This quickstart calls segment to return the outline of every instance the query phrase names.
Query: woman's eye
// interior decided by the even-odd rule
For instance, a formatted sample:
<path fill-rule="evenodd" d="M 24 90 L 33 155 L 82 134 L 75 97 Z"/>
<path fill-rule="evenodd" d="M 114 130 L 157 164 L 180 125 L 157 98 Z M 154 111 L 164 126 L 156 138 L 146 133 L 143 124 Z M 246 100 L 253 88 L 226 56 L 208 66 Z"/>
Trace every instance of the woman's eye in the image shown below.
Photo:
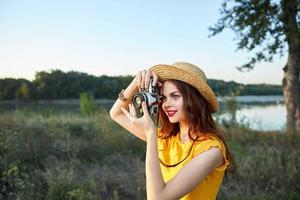
<path fill-rule="evenodd" d="M 171 95 L 171 98 L 175 100 L 176 100 L 181 96 L 179 95 Z M 161 101 L 164 102 L 167 100 L 167 97 L 161 97 Z"/>
<path fill-rule="evenodd" d="M 179 95 L 173 95 L 172 98 L 174 99 L 178 99 L 179 97 Z"/>

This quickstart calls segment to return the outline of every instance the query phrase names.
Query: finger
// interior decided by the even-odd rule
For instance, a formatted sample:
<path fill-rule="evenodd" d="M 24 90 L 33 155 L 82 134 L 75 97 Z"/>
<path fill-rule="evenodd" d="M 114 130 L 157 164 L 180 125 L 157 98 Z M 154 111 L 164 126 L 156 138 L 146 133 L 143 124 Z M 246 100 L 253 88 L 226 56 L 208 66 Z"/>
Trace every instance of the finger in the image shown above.
<path fill-rule="evenodd" d="M 149 88 L 150 83 L 150 79 L 152 75 L 151 71 L 150 70 L 149 68 L 146 73 L 145 80 L 145 88 Z"/>
<path fill-rule="evenodd" d="M 149 116 L 149 113 L 147 107 L 146 102 L 142 102 L 142 108 L 144 115 L 145 116 Z"/>
<path fill-rule="evenodd" d="M 130 114 L 125 108 L 121 107 L 121 110 L 130 121 L 132 121 L 133 118 Z"/>
<path fill-rule="evenodd" d="M 157 86 L 161 88 L 163 85 L 163 83 L 159 81 L 157 82 Z"/>
<path fill-rule="evenodd" d="M 136 112 L 134 106 L 131 104 L 129 104 L 129 107 L 130 113 L 132 117 L 136 117 Z"/>
<path fill-rule="evenodd" d="M 141 80 L 140 84 L 142 85 L 140 85 L 141 89 L 144 89 L 145 87 L 145 80 L 146 72 L 144 69 L 141 73 L 141 78 L 142 76 Z"/>
<path fill-rule="evenodd" d="M 153 81 L 152 86 L 155 86 L 156 85 L 158 81 L 158 77 L 156 73 L 155 72 L 151 72 L 152 78 L 153 76 Z"/>
<path fill-rule="evenodd" d="M 136 76 L 136 80 L 138 88 L 140 88 L 141 78 L 141 72 L 138 72 Z"/>

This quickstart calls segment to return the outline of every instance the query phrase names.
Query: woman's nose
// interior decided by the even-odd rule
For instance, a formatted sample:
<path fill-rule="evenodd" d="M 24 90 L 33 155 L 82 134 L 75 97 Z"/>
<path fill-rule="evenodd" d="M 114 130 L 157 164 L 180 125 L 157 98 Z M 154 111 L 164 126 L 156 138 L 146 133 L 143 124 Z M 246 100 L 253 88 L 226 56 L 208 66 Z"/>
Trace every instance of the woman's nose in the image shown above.
<path fill-rule="evenodd" d="M 163 105 L 166 109 L 167 108 L 171 106 L 171 104 L 170 100 L 166 98 L 167 99 L 164 99 Z"/>

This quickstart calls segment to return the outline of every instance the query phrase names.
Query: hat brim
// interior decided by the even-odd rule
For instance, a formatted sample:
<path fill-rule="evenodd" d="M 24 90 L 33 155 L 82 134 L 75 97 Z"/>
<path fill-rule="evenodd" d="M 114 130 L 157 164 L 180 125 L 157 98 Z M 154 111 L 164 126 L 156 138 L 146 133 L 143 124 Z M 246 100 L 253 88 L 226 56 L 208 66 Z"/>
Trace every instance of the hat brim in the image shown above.
<path fill-rule="evenodd" d="M 161 81 L 164 81 L 169 79 L 173 79 L 182 81 L 191 85 L 195 87 L 208 102 L 211 107 L 212 112 L 217 112 L 219 109 L 219 104 L 216 96 L 209 85 L 207 83 L 204 78 L 199 77 L 199 74 L 193 73 L 193 71 L 189 71 L 170 65 L 163 64 L 159 64 L 154 66 L 150 68 L 150 70 L 156 73 Z"/>

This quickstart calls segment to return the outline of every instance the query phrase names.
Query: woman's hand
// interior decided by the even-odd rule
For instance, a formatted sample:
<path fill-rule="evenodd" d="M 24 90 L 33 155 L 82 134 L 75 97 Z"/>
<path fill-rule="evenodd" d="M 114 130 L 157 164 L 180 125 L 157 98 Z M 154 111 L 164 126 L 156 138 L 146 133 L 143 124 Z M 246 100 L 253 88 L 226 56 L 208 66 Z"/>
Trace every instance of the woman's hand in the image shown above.
<path fill-rule="evenodd" d="M 155 72 L 150 71 L 150 69 L 146 70 L 142 70 L 137 73 L 135 78 L 136 82 L 137 85 L 140 91 L 145 89 L 149 88 L 150 82 L 151 77 L 153 77 L 153 84 L 151 85 L 155 86 L 158 82 L 158 77 Z M 161 86 L 161 83 L 159 82 L 158 86 Z"/>
<path fill-rule="evenodd" d="M 125 108 L 121 108 L 122 111 L 131 123 L 131 126 L 137 129 L 146 134 L 146 138 L 148 138 L 149 134 L 151 134 L 156 133 L 156 129 L 152 120 L 149 114 L 146 102 L 142 103 L 143 116 L 139 118 L 137 118 L 135 109 L 133 105 L 129 103 L 129 113 Z M 150 83 L 150 79 L 153 78 L 152 86 L 158 85 L 158 87 L 162 87 L 162 83 L 158 81 L 158 77 L 156 73 L 149 70 L 142 70 L 137 73 L 135 79 L 137 85 L 139 89 L 139 91 L 149 88 Z"/>
<path fill-rule="evenodd" d="M 129 104 L 129 112 L 124 108 L 122 107 L 121 109 L 122 111 L 129 120 L 130 121 L 132 126 L 137 129 L 144 133 L 145 133 L 147 140 L 148 140 L 150 134 L 156 133 L 156 129 L 152 120 L 149 114 L 147 107 L 146 102 L 142 102 L 143 116 L 139 118 L 136 117 L 136 112 L 132 104 Z"/>

